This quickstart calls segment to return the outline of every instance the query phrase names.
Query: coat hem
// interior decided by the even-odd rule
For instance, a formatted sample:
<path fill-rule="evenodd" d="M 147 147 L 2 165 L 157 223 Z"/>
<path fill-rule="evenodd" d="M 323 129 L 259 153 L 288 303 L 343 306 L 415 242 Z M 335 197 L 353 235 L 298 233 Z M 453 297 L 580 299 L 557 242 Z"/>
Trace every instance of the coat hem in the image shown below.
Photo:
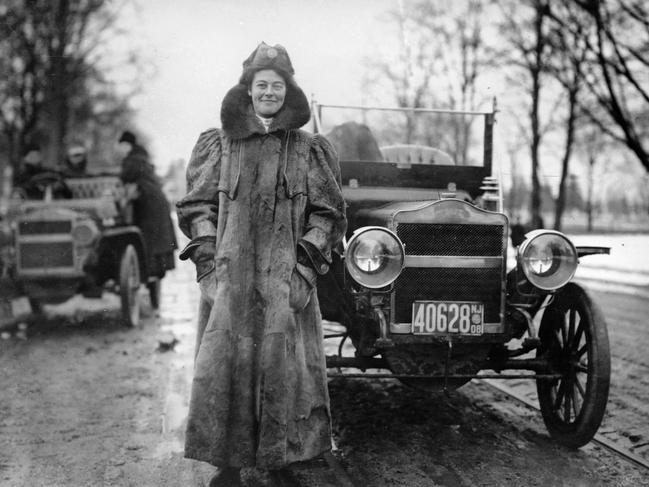
<path fill-rule="evenodd" d="M 184 451 L 184 458 L 186 459 L 198 461 L 206 463 L 218 468 L 248 468 L 255 467 L 266 470 L 272 470 L 291 467 L 293 465 L 301 465 L 318 458 L 329 452 L 333 449 L 329 446 L 318 453 L 295 461 L 283 464 L 270 464 L 263 462 L 255 462 L 247 463 L 241 462 L 241 464 L 233 465 L 227 462 L 213 459 L 202 455 L 197 452 Z"/>

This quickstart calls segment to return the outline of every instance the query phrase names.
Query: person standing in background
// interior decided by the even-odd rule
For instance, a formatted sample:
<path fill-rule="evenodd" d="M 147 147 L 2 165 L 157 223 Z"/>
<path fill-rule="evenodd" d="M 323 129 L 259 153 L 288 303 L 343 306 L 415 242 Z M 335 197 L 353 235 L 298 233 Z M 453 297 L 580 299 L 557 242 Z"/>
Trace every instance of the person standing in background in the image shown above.
<path fill-rule="evenodd" d="M 159 181 L 155 174 L 147 151 L 137 143 L 136 135 L 129 131 L 124 131 L 118 141 L 118 152 L 122 158 L 120 177 L 125 184 L 134 183 L 137 187 L 137 195 L 133 204 L 133 212 L 134 222 L 141 230 L 146 248 L 148 275 L 152 277 L 162 278 L 167 271 L 175 268 L 174 257 L 174 250 L 178 248 L 170 213 L 170 206 L 163 192 Z"/>

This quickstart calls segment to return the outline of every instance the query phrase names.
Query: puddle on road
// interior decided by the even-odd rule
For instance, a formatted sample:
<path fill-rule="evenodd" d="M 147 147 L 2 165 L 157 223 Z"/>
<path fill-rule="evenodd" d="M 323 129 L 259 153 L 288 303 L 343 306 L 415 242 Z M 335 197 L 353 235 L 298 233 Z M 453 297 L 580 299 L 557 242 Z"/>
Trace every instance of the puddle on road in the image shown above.
<path fill-rule="evenodd" d="M 165 286 L 162 295 L 159 320 L 160 324 L 159 329 L 159 334 L 171 334 L 179 340 L 172 351 L 166 353 L 169 375 L 165 385 L 164 406 L 161 416 L 161 438 L 152 454 L 154 459 L 168 459 L 182 454 L 184 447 L 184 433 L 189 404 L 190 390 L 193 371 L 193 359 L 196 325 L 196 311 L 198 307 L 198 288 L 190 285 L 185 276 L 179 273 L 173 273 L 173 283 Z"/>

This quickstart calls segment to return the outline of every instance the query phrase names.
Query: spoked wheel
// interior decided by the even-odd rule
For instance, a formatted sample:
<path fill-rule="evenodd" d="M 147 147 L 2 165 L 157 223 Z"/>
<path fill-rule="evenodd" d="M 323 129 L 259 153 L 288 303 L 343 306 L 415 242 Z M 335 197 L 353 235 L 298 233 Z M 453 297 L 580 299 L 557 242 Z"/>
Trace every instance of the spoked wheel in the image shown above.
<path fill-rule="evenodd" d="M 555 298 L 544 312 L 539 331 L 540 345 L 536 356 L 546 359 L 554 371 L 563 375 L 560 379 L 537 379 L 538 397 L 543 418 L 550 435 L 559 443 L 571 448 L 578 448 L 589 442 L 595 435 L 605 413 L 610 381 L 610 351 L 606 324 L 602 313 L 583 288 L 570 282 Z"/>
<path fill-rule="evenodd" d="M 126 325 L 130 327 L 136 326 L 140 320 L 140 303 L 139 299 L 140 277 L 140 271 L 138 255 L 135 249 L 132 245 L 128 245 L 123 252 L 120 263 L 119 274 L 119 281 L 122 317 Z"/>
<path fill-rule="evenodd" d="M 160 278 L 153 278 L 148 281 L 147 286 L 149 293 L 151 305 L 152 309 L 158 309 L 160 304 L 161 280 Z"/>

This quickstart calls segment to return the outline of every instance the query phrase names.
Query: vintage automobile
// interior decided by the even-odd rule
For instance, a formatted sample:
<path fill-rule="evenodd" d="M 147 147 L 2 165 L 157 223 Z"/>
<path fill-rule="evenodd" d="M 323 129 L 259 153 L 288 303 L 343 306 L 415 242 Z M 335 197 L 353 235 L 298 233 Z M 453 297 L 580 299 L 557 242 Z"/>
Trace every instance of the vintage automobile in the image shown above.
<path fill-rule="evenodd" d="M 65 178 L 57 172 L 48 171 L 34 177 L 29 183 L 29 195 L 20 188 L 15 188 L 4 224 L 4 246 L 0 255 L 3 276 L 7 277 L 19 294 L 27 297 L 33 311 L 38 311 L 42 304 L 60 303 L 79 293 L 87 297 L 100 298 L 104 289 L 120 295 L 122 319 L 127 326 L 136 326 L 140 319 L 140 287 L 142 283 L 148 287 L 152 306 L 157 307 L 159 299 L 160 279 L 148 277 L 146 266 L 146 251 L 140 229 L 133 224 L 132 213 L 133 191 L 128 191 L 117 176 L 96 176 L 80 178 Z M 43 197 L 34 197 L 34 190 Z"/>
<path fill-rule="evenodd" d="M 328 274 L 319 278 L 318 293 L 323 318 L 339 323 L 342 331 L 325 337 L 341 339 L 337 355 L 328 355 L 327 366 L 354 377 L 392 377 L 414 386 L 432 390 L 451 390 L 475 378 L 527 378 L 535 380 L 542 415 L 551 437 L 565 446 L 577 448 L 592 440 L 602 420 L 607 403 L 610 377 L 610 358 L 607 328 L 602 312 L 583 286 L 572 281 L 580 258 L 589 254 L 608 253 L 607 247 L 577 247 L 559 231 L 540 229 L 530 231 L 515 249 L 510 242 L 510 222 L 503 210 L 503 192 L 492 166 L 493 133 L 496 109 L 485 112 L 464 112 L 416 108 L 400 109 L 331 106 L 313 103 L 313 131 L 326 134 L 338 149 L 349 225 L 344 246 Z M 384 369 L 390 373 L 350 373 L 348 369 Z M 353 343 L 354 355 L 342 353 L 347 338 Z"/>

